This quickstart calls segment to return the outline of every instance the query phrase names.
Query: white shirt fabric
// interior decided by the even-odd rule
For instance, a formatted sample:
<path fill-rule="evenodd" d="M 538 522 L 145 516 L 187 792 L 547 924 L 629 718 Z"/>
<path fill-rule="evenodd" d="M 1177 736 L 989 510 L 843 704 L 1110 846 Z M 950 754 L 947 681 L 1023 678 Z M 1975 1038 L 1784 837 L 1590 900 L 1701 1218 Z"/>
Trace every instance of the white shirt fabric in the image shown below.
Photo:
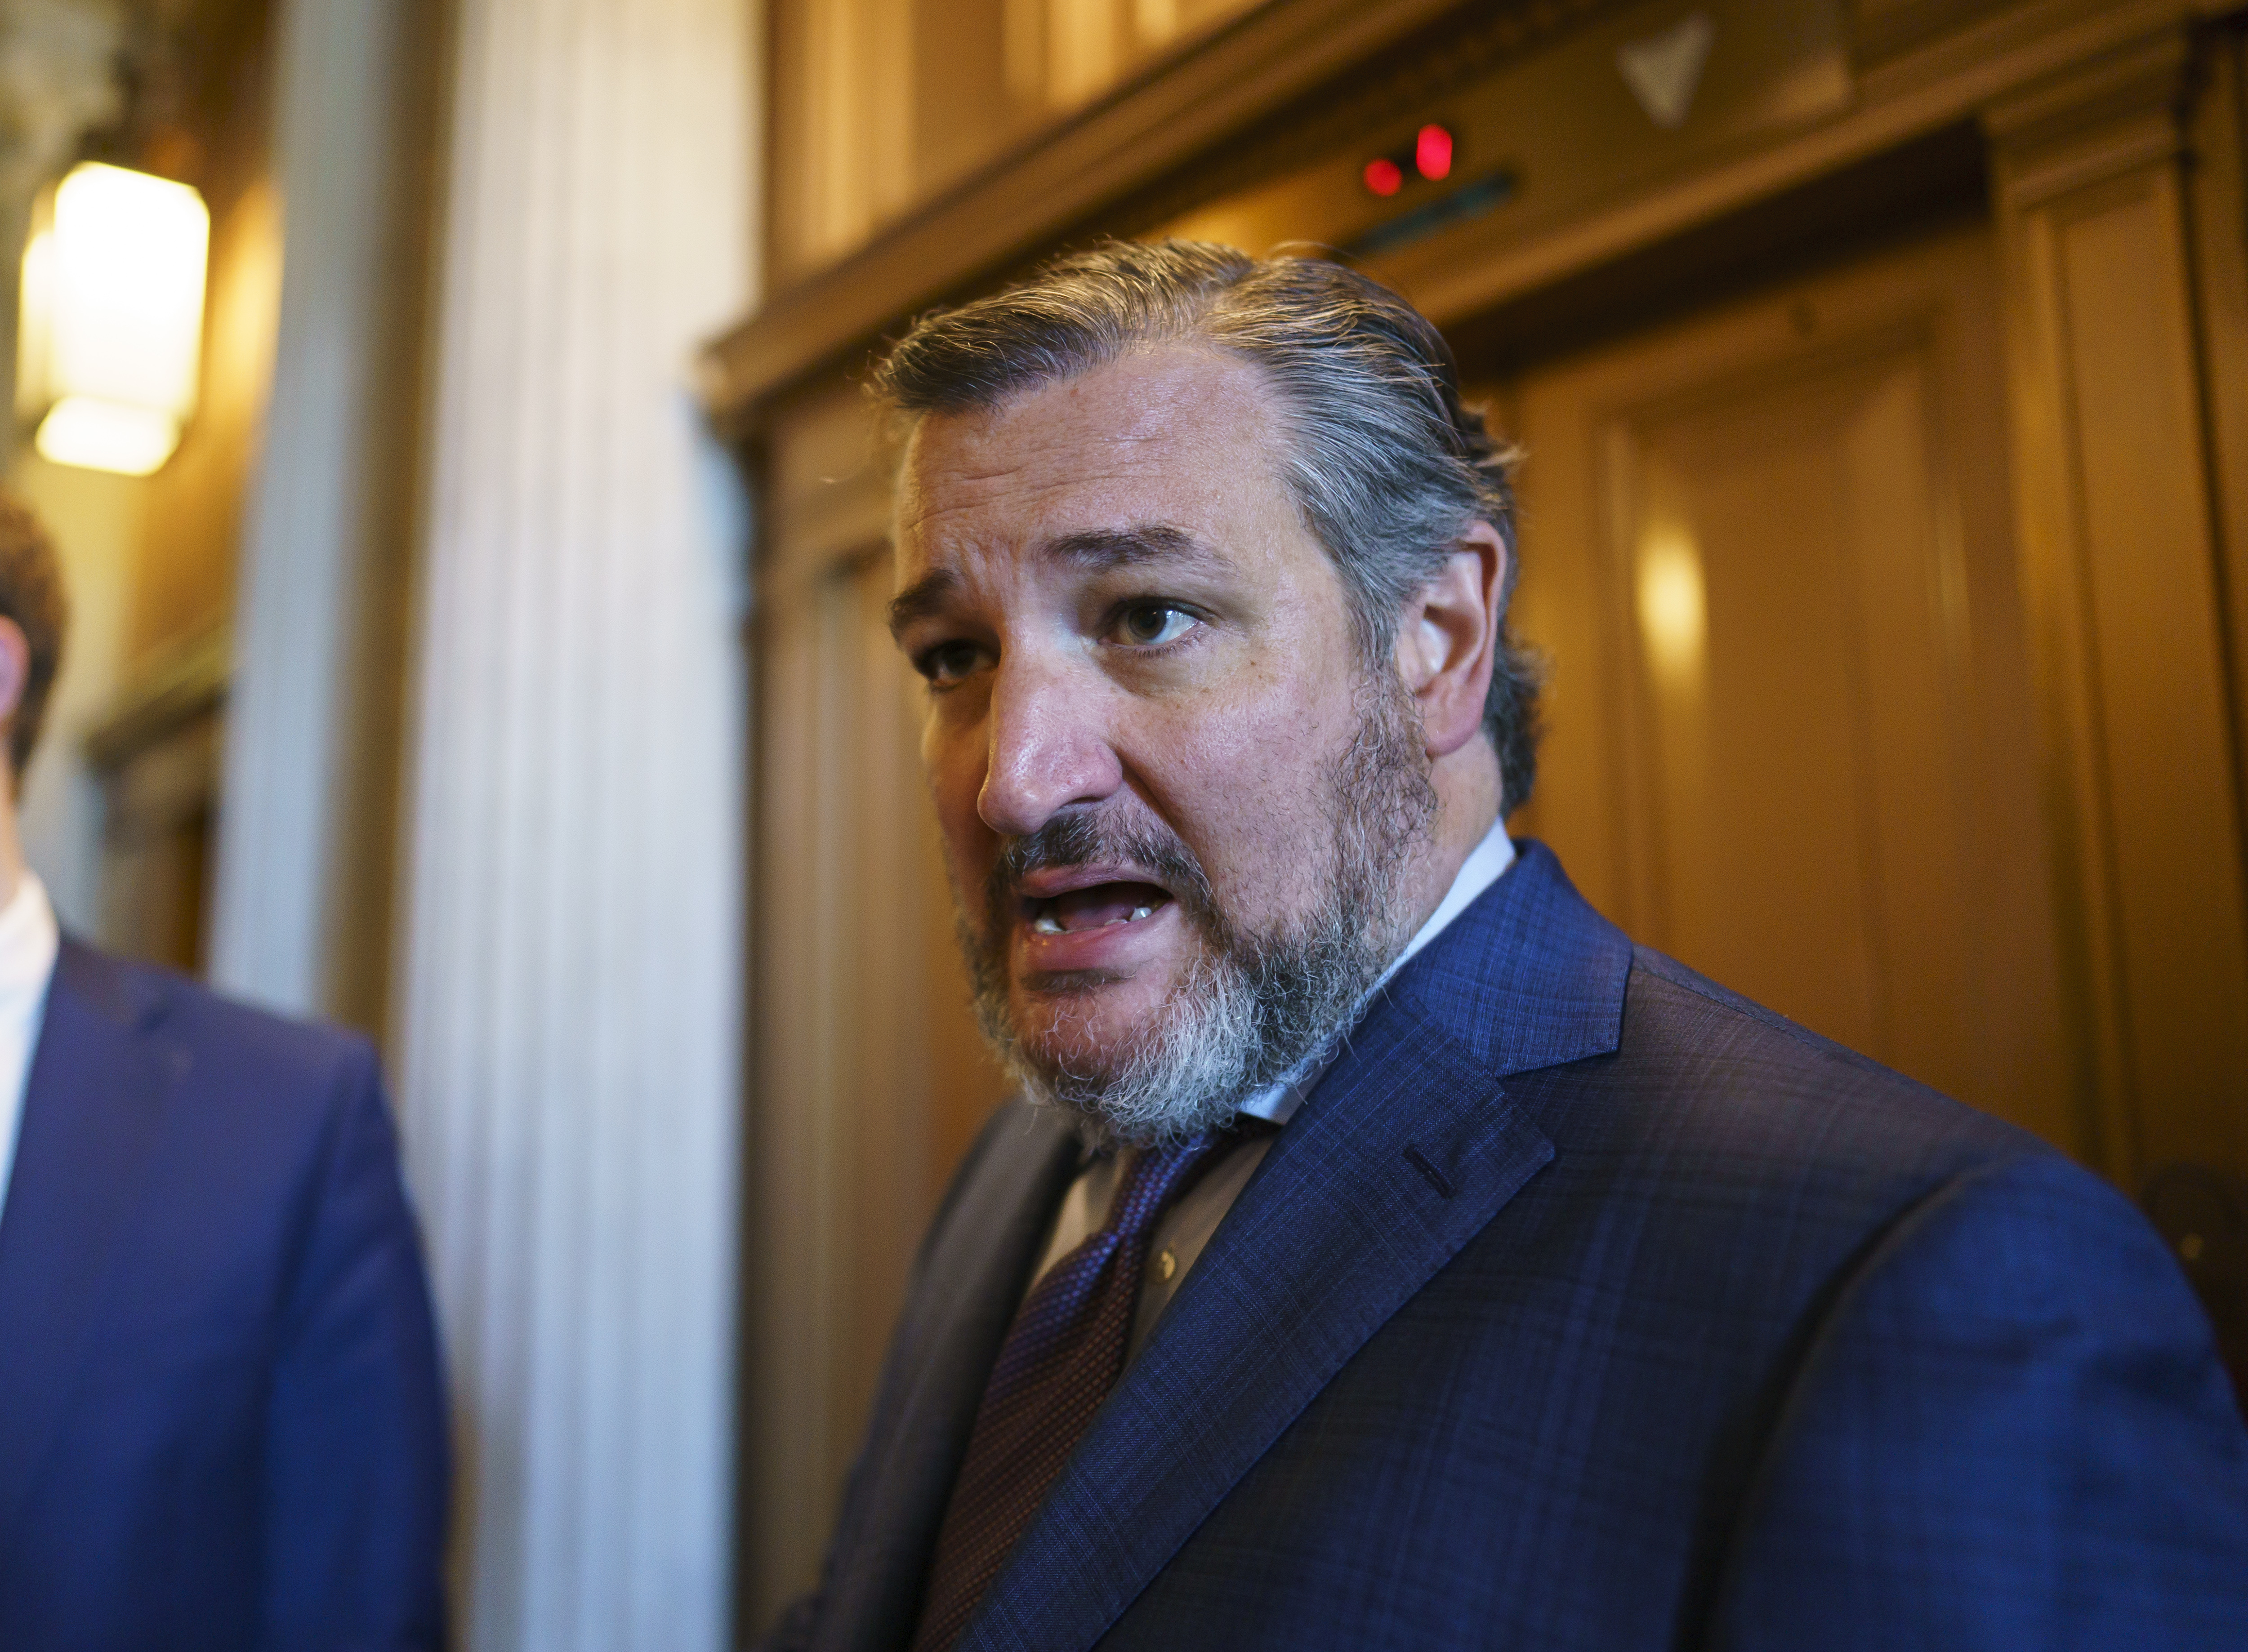
<path fill-rule="evenodd" d="M 1127 1358 L 1133 1357 L 1268 1150 L 1273 1136 L 1299 1110 L 1340 1052 L 1340 1045 L 1319 1052 L 1289 1076 L 1248 1098 L 1239 1111 L 1272 1124 L 1275 1130 L 1244 1139 L 1210 1164 L 1162 1217 L 1152 1235 Z M 1495 824 L 1463 862 L 1442 902 L 1380 977 L 1375 991 L 1430 943 L 1511 866 L 1516 855 L 1502 820 Z M 1065 1196 L 1032 1284 L 1100 1227 L 1129 1155 L 1098 1156 L 1076 1177 Z"/>
<path fill-rule="evenodd" d="M 39 879 L 27 869 L 5 908 L 0 909 L 0 1210 L 3 1210 L 18 1135 L 27 1080 L 59 948 L 58 926 L 49 898 Z"/>

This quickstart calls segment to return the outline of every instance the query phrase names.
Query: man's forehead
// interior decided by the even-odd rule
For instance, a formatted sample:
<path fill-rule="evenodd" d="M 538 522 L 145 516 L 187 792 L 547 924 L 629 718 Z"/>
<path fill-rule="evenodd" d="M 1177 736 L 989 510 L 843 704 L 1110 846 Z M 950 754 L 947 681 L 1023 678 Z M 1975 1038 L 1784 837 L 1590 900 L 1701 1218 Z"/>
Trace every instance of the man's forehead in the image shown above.
<path fill-rule="evenodd" d="M 943 533 L 949 521 L 1000 511 L 1028 515 L 1072 501 L 1097 509 L 1106 498 L 1117 507 L 1131 506 L 1151 490 L 1189 497 L 1241 480 L 1244 466 L 1270 474 L 1269 446 L 1278 429 L 1263 377 L 1248 364 L 1206 349 L 1176 345 L 1143 351 L 1020 394 L 996 408 L 924 415 L 911 433 L 900 476 L 896 513 L 901 541 Z M 1134 507 L 1124 511 L 1127 519 L 1146 513 Z"/>

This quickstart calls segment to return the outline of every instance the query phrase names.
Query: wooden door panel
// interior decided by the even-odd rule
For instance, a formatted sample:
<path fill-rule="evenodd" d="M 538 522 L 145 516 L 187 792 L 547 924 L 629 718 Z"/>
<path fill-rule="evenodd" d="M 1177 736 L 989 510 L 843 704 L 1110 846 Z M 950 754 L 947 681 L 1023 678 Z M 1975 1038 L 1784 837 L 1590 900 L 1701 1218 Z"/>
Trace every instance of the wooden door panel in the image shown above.
<path fill-rule="evenodd" d="M 1640 937 L 1795 1019 L 2077 1149 L 2084 1145 L 2059 1001 L 2047 866 L 2027 744 L 2027 690 L 2006 515 L 1992 274 L 1987 232 L 1957 232 L 1526 376 L 1506 394 L 1525 444 L 1522 628 L 1553 656 L 1553 687 L 1541 794 L 1517 826 L 1549 839 L 1591 897 Z"/>
<path fill-rule="evenodd" d="M 889 459 L 861 396 L 853 388 L 809 409 L 775 445 L 767 472 L 768 537 L 760 572 L 755 1020 L 750 1156 L 749 1339 L 753 1380 L 745 1410 L 751 1610 L 765 1614 L 812 1584 L 846 1470 L 857 1449 L 917 1242 L 962 1153 L 999 1097 L 1000 1079 L 976 1032 L 918 751 L 924 691 L 897 655 L 886 624 L 893 578 L 888 537 Z"/>
<path fill-rule="evenodd" d="M 1864 387 L 1819 380 L 1807 385 L 1749 391 L 1719 403 L 1621 423 L 1612 485 L 1635 601 L 1635 660 L 1643 731 L 1634 755 L 1652 770 L 1641 855 L 1648 890 L 1640 926 L 1648 939 L 1760 998 L 1789 998 L 1791 1011 L 1848 1041 L 1869 1047 L 1886 1032 L 1874 853 L 1866 797 L 1868 734 L 1847 557 L 1850 537 L 1841 438 Z"/>

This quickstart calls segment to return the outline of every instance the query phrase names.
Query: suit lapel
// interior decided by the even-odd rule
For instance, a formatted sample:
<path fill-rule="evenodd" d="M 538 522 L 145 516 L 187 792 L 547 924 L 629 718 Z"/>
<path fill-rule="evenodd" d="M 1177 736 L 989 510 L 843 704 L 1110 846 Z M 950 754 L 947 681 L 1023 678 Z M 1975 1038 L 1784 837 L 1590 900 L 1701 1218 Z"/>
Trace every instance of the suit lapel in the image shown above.
<path fill-rule="evenodd" d="M 50 989 L 26 1086 L 17 1155 L 0 1229 L 0 1542 L 16 1518 L 72 1392 L 76 1370 L 92 1343 L 104 1299 L 103 1287 L 142 1191 L 162 1126 L 165 1093 L 187 1061 L 186 1053 L 147 1033 L 126 981 L 110 962 L 65 939 Z"/>
<path fill-rule="evenodd" d="M 1312 1105 L 1282 1134 L 1136 1361 L 1103 1409 L 959 1645 L 1073 1652 L 1095 1642 L 1225 1494 L 1354 1354 L 1552 1156 L 1548 1141 L 1502 1100 L 1497 1083 L 1423 1018 L 1395 1004 L 1371 1018 Z"/>
<path fill-rule="evenodd" d="M 837 1652 L 894 1649 L 908 1642 L 938 1532 L 988 1376 L 1079 1158 L 1078 1138 L 1059 1114 L 1017 1105 L 997 1118 L 949 1207 L 935 1222 L 875 1405 L 876 1429 L 870 1436 L 839 1524 L 834 1552 L 845 1559 L 829 1580 L 814 1645 Z"/>
<path fill-rule="evenodd" d="M 1100 1638 L 1212 1510 L 1354 1354 L 1554 1155 L 1550 1140 L 1503 1095 L 1506 1074 L 1613 1051 L 1619 1040 L 1629 944 L 1577 897 L 1549 853 L 1530 844 L 1518 864 L 1398 977 L 1240 1196 L 1140 1356 L 1117 1387 L 957 1645 L 962 1651 L 1078 1652 Z"/>

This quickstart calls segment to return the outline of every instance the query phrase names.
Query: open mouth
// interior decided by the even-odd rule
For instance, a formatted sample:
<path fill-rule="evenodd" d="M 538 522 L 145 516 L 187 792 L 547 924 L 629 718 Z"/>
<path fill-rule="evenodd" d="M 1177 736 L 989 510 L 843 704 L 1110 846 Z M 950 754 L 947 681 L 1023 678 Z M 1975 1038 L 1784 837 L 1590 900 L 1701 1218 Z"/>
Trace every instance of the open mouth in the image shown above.
<path fill-rule="evenodd" d="M 1159 886 L 1143 882 L 1111 881 L 1069 890 L 1048 898 L 1028 897 L 1024 903 L 1025 915 L 1032 933 L 1045 935 L 1078 933 L 1148 920 L 1173 899 Z"/>

